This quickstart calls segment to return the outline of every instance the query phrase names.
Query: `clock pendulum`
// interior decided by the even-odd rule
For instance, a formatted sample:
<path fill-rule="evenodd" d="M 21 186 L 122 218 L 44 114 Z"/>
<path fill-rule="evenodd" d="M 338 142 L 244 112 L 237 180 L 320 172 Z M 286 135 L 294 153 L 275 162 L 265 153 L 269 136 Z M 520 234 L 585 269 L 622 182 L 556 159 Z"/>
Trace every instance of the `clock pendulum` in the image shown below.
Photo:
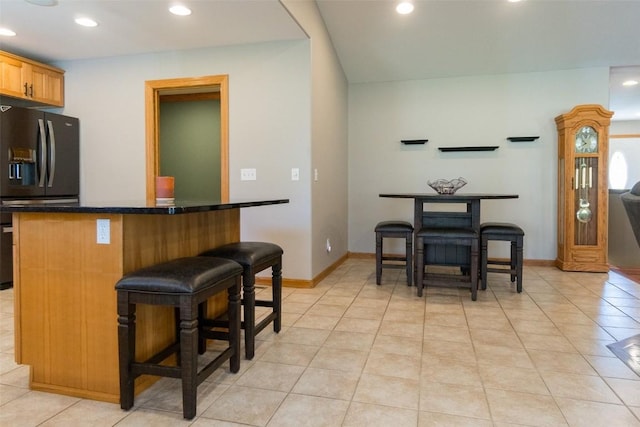
<path fill-rule="evenodd" d="M 584 224 L 588 224 L 591 220 L 593 215 L 590 208 L 589 197 L 589 191 L 592 187 L 592 168 L 587 166 L 585 159 L 583 158 L 578 169 L 576 169 L 576 177 L 575 184 L 578 191 L 579 199 L 579 207 L 576 213 L 576 217 L 579 222 L 579 230 L 578 234 L 580 240 L 586 241 L 588 229 Z M 580 238 L 584 234 L 584 240 Z"/>

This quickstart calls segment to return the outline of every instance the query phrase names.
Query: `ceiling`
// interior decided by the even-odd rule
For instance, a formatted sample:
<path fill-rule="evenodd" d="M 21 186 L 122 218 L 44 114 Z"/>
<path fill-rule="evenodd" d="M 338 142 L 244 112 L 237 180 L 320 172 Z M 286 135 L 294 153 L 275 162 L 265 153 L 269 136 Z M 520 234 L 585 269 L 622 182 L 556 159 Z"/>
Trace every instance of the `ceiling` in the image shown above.
<path fill-rule="evenodd" d="M 640 85 L 624 89 L 620 82 L 632 78 L 640 82 L 640 0 L 526 0 L 519 3 L 509 3 L 505 0 L 415 0 L 415 12 L 402 17 L 394 12 L 395 0 L 316 0 L 344 70 L 350 83 L 421 79 L 458 76 L 542 71 L 591 67 L 612 67 L 610 108 L 616 112 L 614 120 L 640 119 Z M 0 27 L 9 27 L 17 33 L 16 37 L 0 37 L 0 49 L 48 62 L 293 39 L 307 37 L 278 0 L 181 0 L 194 11 L 189 17 L 178 17 L 166 13 L 172 0 L 55 0 L 57 5 L 50 7 L 37 6 L 24 0 L 0 0 Z M 81 15 L 91 16 L 100 23 L 97 28 L 83 28 L 73 23 L 73 19 Z"/>

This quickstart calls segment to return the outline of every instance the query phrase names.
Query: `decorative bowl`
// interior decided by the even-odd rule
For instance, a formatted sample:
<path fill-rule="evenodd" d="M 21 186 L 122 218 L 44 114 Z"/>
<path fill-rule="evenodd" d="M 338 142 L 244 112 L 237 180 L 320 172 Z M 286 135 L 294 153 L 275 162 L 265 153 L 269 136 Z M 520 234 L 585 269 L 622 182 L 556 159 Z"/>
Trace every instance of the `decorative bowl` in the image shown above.
<path fill-rule="evenodd" d="M 428 181 L 428 185 L 435 190 L 438 194 L 449 195 L 455 194 L 456 191 L 468 183 L 464 178 L 460 177 L 459 178 L 450 180 L 441 179 L 437 179 L 432 181 Z"/>

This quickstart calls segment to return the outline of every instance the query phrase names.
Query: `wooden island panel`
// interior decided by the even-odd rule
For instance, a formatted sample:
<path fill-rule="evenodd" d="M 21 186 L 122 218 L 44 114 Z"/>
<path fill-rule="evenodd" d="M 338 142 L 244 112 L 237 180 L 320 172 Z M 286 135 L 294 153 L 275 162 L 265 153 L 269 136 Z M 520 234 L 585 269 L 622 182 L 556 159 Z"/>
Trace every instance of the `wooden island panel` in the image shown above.
<path fill-rule="evenodd" d="M 30 388 L 117 403 L 119 399 L 116 293 L 113 285 L 126 273 L 142 267 L 184 256 L 193 256 L 213 247 L 239 240 L 239 208 L 174 215 L 142 215 L 91 213 L 14 213 L 14 270 L 16 362 L 31 365 Z M 173 309 L 141 305 L 138 312 L 137 360 L 143 360 L 174 340 Z M 96 219 L 110 219 L 111 241 L 108 245 L 96 243 Z M 158 378 L 145 376 L 136 381 L 136 393 L 152 384 Z M 222 312 L 226 306 L 226 299 L 222 296 L 210 304 L 212 312 Z"/>

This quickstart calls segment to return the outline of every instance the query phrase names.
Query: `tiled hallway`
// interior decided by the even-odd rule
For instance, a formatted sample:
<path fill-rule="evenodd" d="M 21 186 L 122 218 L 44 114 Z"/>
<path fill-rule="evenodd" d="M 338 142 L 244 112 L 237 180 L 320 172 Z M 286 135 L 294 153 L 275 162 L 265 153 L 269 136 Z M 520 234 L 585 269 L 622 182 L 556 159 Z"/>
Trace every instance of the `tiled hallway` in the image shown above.
<path fill-rule="evenodd" d="M 228 364 L 199 386 L 198 415 L 193 421 L 183 421 L 179 380 L 163 379 L 136 399 L 134 410 L 123 412 L 117 405 L 28 390 L 28 367 L 13 363 L 13 290 L 0 291 L 0 426 L 245 426 L 514 426 L 640 426 L 640 377 L 614 356 L 606 345 L 640 333 L 640 285 L 617 274 L 566 273 L 551 267 L 525 267 L 524 293 L 516 294 L 505 275 L 490 275 L 488 291 L 479 291 L 478 301 L 471 302 L 468 289 L 427 288 L 426 298 L 415 297 L 415 288 L 407 287 L 401 270 L 384 270 L 382 286 L 376 286 L 374 260 L 349 259 L 314 289 L 284 289 L 283 331 L 277 336 L 268 328 L 259 335 L 256 357 L 251 362 L 243 359 L 240 373 L 228 374 Z"/>

